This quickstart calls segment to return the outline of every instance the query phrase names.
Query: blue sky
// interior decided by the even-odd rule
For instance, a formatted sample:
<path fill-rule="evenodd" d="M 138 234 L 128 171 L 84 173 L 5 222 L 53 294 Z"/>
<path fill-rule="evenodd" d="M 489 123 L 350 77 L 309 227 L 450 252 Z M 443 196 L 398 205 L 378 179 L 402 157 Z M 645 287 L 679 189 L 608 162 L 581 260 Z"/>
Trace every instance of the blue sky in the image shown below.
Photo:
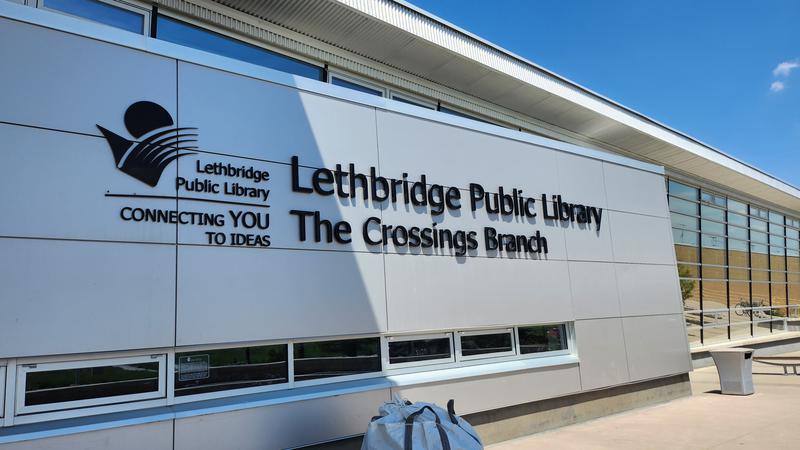
<path fill-rule="evenodd" d="M 800 186 L 800 0 L 715 0 L 609 1 L 569 0 L 409 0 L 414 4 L 450 22 L 584 86 L 713 146 L 796 186 Z"/>

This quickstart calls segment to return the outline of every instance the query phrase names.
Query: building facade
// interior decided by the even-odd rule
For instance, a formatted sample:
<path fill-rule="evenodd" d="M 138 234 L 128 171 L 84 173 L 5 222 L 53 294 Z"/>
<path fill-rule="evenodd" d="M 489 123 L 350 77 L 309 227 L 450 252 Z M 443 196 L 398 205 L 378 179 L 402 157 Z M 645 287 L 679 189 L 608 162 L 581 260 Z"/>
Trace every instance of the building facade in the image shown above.
<path fill-rule="evenodd" d="M 445 404 L 452 397 L 489 443 L 545 428 L 540 411 L 569 411 L 574 421 L 591 417 L 588 400 L 603 399 L 612 411 L 687 394 L 691 355 L 719 342 L 791 339 L 800 306 L 799 190 L 404 3 L 395 1 L 226 1 L 1 0 L 0 56 L 4 62 L 0 111 L 2 208 L 0 250 L 0 444 L 12 448 L 297 448 L 358 436 L 382 403 L 396 396 Z"/>

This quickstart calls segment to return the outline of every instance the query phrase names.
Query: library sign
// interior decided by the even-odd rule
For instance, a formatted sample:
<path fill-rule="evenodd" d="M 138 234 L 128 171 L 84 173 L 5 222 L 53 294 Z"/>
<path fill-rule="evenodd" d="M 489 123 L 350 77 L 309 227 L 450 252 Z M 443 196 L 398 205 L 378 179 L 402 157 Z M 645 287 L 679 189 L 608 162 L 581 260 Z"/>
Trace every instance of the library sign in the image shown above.
<path fill-rule="evenodd" d="M 213 155 L 200 153 L 195 145 L 197 134 L 195 128 L 175 127 L 169 112 L 153 102 L 137 102 L 129 107 L 123 118 L 131 140 L 97 125 L 109 144 L 119 170 L 154 188 L 169 164 L 177 159 L 191 157 L 180 168 L 190 167 L 189 173 L 176 175 L 174 185 L 177 196 L 113 193 L 107 191 L 106 196 L 134 199 L 174 199 L 192 207 L 170 209 L 123 205 L 118 214 L 123 221 L 187 225 L 204 229 L 202 243 L 210 245 L 270 247 L 270 171 L 246 164 L 242 165 L 217 160 Z M 463 188 L 435 183 L 424 174 L 412 179 L 406 172 L 395 178 L 380 175 L 375 167 L 361 168 L 352 163 L 336 164 L 334 168 L 305 169 L 298 156 L 292 156 L 286 167 L 291 173 L 290 177 L 291 191 L 296 194 L 371 202 L 375 205 L 407 206 L 430 215 L 432 219 L 467 207 L 473 213 L 480 211 L 491 217 L 501 216 L 529 220 L 539 217 L 550 223 L 576 223 L 600 231 L 603 208 L 569 202 L 557 194 L 530 195 L 518 187 L 492 186 L 470 183 Z M 488 252 L 515 254 L 548 254 L 548 242 L 539 229 L 522 234 L 507 234 L 490 225 L 477 229 L 450 229 L 432 220 L 431 226 L 413 226 L 384 222 L 380 215 L 372 215 L 359 223 L 327 217 L 320 210 L 297 207 L 285 211 L 295 223 L 298 241 L 328 244 L 349 244 L 360 238 L 368 246 L 393 245 L 397 248 L 451 251 L 457 256 L 464 256 L 482 246 Z"/>

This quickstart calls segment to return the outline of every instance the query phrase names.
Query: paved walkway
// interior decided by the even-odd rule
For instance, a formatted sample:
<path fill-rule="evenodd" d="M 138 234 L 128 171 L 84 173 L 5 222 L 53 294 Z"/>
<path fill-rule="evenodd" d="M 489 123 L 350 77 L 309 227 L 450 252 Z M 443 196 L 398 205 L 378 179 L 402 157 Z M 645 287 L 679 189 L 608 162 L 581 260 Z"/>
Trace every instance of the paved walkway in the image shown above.
<path fill-rule="evenodd" d="M 710 367 L 696 370 L 690 374 L 693 396 L 660 405 L 640 409 L 489 446 L 491 450 L 560 449 L 759 449 L 800 449 L 800 376 L 782 376 L 782 368 L 753 363 L 755 394 L 741 397 L 720 394 L 716 368 Z"/>

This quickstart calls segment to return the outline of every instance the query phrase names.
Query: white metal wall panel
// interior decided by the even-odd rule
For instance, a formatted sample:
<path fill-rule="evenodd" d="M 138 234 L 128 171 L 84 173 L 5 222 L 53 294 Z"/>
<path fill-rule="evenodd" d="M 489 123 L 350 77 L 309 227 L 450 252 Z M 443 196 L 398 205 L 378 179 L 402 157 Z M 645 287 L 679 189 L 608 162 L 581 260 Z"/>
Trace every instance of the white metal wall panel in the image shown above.
<path fill-rule="evenodd" d="M 405 387 L 392 387 L 392 395 L 398 394 L 412 401 L 424 401 L 446 406 L 449 399 L 455 399 L 456 412 L 462 415 L 536 401 L 575 393 L 580 390 L 580 377 L 577 365 L 568 365 L 551 368 L 541 369 L 482 377 L 470 378 L 442 383 L 435 383 Z"/>
<path fill-rule="evenodd" d="M 175 420 L 175 450 L 213 450 L 231 448 L 242 450 L 276 450 L 305 445 L 363 433 L 372 416 L 377 415 L 377 407 L 390 399 L 389 389 L 371 391 L 235 411 Z"/>
<path fill-rule="evenodd" d="M 619 296 L 613 263 L 569 261 L 569 268 L 570 284 L 573 308 L 576 319 L 589 319 L 620 316 Z"/>
<path fill-rule="evenodd" d="M 175 247 L 169 245 L 112 243 L 0 238 L 0 273 L 4 274 L 0 287 L 0 297 L 3 301 L 3 312 L 0 316 L 0 357 L 30 356 L 124 350 L 173 346 L 174 337 Z"/>
<path fill-rule="evenodd" d="M 604 319 L 581 320 L 575 321 L 575 334 L 579 351 L 582 390 L 589 390 L 626 383 L 630 381 L 626 348 L 626 342 L 621 320 L 617 317 Z"/>
<path fill-rule="evenodd" d="M 138 450 L 142 449 L 155 450 L 173 450 L 173 430 L 172 421 L 164 421 L 140 425 L 113 428 L 55 437 L 10 443 L 2 446 L 3 450 L 56 450 L 69 449 L 92 450 Z"/>
<path fill-rule="evenodd" d="M 683 314 L 630 317 L 622 318 L 631 381 L 636 381 L 660 377 L 687 372 L 691 370 L 691 361 L 688 351 L 688 345 L 684 322 Z"/>
<path fill-rule="evenodd" d="M 120 58 L 120 47 L 106 43 L 39 27 L 35 27 L 2 18 L 0 24 L 0 60 L 6 62 L 0 76 L 0 121 L 50 128 L 100 136 L 98 122 L 112 130 L 123 129 L 123 114 L 127 106 L 138 100 L 150 100 L 162 105 L 175 119 L 176 101 L 176 66 L 174 60 L 135 50 L 122 50 L 125 56 Z M 46 67 L 42 67 L 42 61 L 47 61 Z"/>

